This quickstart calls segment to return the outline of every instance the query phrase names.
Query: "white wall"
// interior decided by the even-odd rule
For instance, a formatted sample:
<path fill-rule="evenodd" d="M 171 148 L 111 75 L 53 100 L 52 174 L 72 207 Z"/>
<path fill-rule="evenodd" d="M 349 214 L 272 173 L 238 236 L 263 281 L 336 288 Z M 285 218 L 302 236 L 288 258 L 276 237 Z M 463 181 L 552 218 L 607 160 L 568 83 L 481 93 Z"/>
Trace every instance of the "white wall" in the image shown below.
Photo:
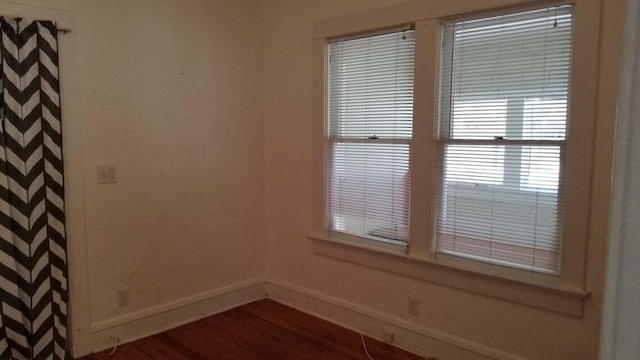
<path fill-rule="evenodd" d="M 261 66 L 260 23 L 258 1 L 190 1 L 188 7 L 181 1 L 138 0 L 134 1 L 83 1 L 78 14 L 79 49 L 81 62 L 84 139 L 85 189 L 92 311 L 93 322 L 260 275 L 264 271 L 262 164 Z M 117 165 L 119 180 L 115 185 L 98 185 L 95 180 L 95 164 Z M 115 307 L 115 289 L 123 286 L 131 287 L 131 305 L 120 310 Z"/>
<path fill-rule="evenodd" d="M 511 358 L 550 359 L 596 359 L 598 351 L 598 338 L 601 309 L 606 235 L 612 140 L 616 98 L 618 50 L 623 1 L 607 0 L 602 11 L 603 29 L 593 29 L 595 39 L 602 35 L 602 47 L 594 163 L 593 186 L 588 247 L 587 272 L 585 282 L 592 295 L 586 300 L 583 318 L 571 317 L 467 292 L 314 254 L 312 243 L 307 237 L 311 224 L 312 123 L 319 120 L 312 117 L 312 26 L 314 21 L 398 3 L 398 1 L 353 1 L 273 0 L 264 3 L 265 99 L 266 146 L 266 175 L 267 237 L 269 253 L 268 276 L 287 286 L 309 294 L 318 294 L 362 312 L 392 317 L 399 323 L 460 342 L 471 342 L 485 345 Z M 422 304 L 419 319 L 407 313 L 407 296 L 418 296 Z"/>
<path fill-rule="evenodd" d="M 206 298 L 217 289 L 263 277 L 266 267 L 264 232 L 263 177 L 262 66 L 260 1 L 154 0 L 18 0 L 0 2 L 0 13 L 59 20 L 60 26 L 71 28 L 72 34 L 60 35 L 65 165 L 71 289 L 71 308 L 76 354 L 86 353 L 97 326 L 102 329 L 128 321 L 130 315 L 171 304 Z M 96 165 L 111 164 L 117 167 L 118 183 L 109 185 L 97 185 Z M 117 308 L 116 289 L 130 287 L 130 305 Z"/>

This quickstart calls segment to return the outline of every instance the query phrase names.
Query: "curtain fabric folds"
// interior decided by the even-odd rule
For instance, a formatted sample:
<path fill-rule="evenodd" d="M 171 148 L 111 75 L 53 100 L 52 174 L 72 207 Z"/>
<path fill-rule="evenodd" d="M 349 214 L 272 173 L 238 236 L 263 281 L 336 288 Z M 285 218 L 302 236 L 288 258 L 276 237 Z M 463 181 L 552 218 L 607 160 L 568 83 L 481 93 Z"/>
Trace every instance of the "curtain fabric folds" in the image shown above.
<path fill-rule="evenodd" d="M 52 22 L 0 18 L 1 39 L 0 134 L 0 359 L 65 359 L 67 331 L 67 271 L 64 206 L 61 117 L 58 72 L 57 37 L 56 25 Z"/>

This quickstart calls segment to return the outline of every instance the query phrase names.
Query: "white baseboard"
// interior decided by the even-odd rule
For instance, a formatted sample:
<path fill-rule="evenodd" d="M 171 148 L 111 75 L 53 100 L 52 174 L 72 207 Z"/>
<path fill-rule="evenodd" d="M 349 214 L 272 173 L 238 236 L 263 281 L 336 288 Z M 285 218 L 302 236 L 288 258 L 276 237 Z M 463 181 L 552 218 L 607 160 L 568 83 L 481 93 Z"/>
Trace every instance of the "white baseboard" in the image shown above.
<path fill-rule="evenodd" d="M 267 297 L 273 300 L 341 326 L 381 340 L 383 331 L 389 329 L 395 333 L 395 341 L 393 345 L 427 358 L 473 360 L 486 360 L 490 359 L 507 360 L 524 360 L 524 358 L 493 348 L 455 336 L 391 315 L 287 282 L 277 279 L 267 279 Z"/>
<path fill-rule="evenodd" d="M 266 298 L 266 281 L 262 278 L 257 278 L 223 287 L 210 291 L 163 304 L 125 315 L 92 324 L 91 329 L 91 349 L 93 353 L 111 348 L 115 345 L 114 338 L 118 338 L 121 344 L 129 342 L 165 331 L 248 303 Z"/>
<path fill-rule="evenodd" d="M 92 324 L 91 329 L 91 352 L 98 352 L 115 346 L 114 338 L 118 338 L 121 344 L 149 336 L 261 299 L 268 298 L 349 329 L 380 339 L 384 330 L 392 330 L 395 334 L 395 341 L 393 345 L 427 358 L 466 360 L 525 360 L 518 356 L 427 327 L 392 315 L 278 279 L 257 278 L 174 301 Z"/>

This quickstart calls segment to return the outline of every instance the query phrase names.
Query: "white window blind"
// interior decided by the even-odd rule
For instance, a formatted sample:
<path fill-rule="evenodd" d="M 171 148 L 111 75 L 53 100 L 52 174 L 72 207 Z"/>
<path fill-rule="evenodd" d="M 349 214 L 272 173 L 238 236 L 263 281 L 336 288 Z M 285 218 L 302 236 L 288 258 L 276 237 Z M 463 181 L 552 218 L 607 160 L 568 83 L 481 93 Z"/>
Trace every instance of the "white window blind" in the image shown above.
<path fill-rule="evenodd" d="M 562 175 L 568 114 L 568 103 L 572 34 L 572 6 L 566 5 L 487 18 L 462 21 L 449 21 L 443 25 L 440 73 L 439 138 L 441 160 L 438 170 L 442 178 L 436 234 L 436 252 L 540 272 L 557 273 L 559 269 L 562 227 Z"/>
<path fill-rule="evenodd" d="M 412 135 L 415 43 L 413 30 L 407 28 L 396 32 L 330 43 L 328 47 L 327 94 L 327 114 L 326 139 L 329 153 L 328 166 L 328 214 L 330 231 L 353 235 L 363 238 L 404 246 L 408 237 L 409 179 L 409 152 Z"/>

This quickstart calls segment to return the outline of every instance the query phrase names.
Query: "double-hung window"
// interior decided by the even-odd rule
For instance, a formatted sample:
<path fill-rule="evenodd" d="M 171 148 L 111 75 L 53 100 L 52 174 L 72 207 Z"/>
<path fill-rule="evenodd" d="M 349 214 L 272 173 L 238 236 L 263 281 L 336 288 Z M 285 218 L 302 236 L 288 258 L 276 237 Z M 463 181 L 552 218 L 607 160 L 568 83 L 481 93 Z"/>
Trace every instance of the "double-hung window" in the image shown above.
<path fill-rule="evenodd" d="M 316 22 L 313 33 L 313 113 L 317 115 L 313 133 L 313 221 L 310 235 L 315 253 L 354 262 L 448 286 L 461 288 L 552 310 L 580 316 L 587 291 L 583 283 L 594 200 L 603 200 L 592 180 L 598 167 L 607 166 L 604 157 L 594 156 L 595 130 L 601 124 L 597 109 L 599 41 L 592 33 L 600 24 L 600 7 L 591 0 L 532 2 L 489 0 L 478 2 L 453 1 L 449 6 L 428 6 L 430 0 L 391 7 L 387 18 L 379 10 Z"/>
<path fill-rule="evenodd" d="M 559 272 L 563 217 L 563 175 L 567 129 L 572 36 L 572 6 L 568 5 L 487 18 L 445 22 L 441 34 L 440 87 L 438 121 L 438 140 L 440 191 L 437 197 L 436 252 L 540 272 L 555 273 Z"/>
<path fill-rule="evenodd" d="M 378 244 L 405 247 L 408 239 L 410 179 L 409 155 L 412 137 L 414 66 L 414 32 L 412 28 L 403 28 L 389 32 L 355 38 L 332 41 L 328 45 L 327 56 L 325 128 L 327 188 L 326 198 L 329 232 L 371 241 Z"/>
<path fill-rule="evenodd" d="M 498 0 L 488 0 L 486 12 L 463 2 L 431 14 L 415 3 L 416 13 L 404 12 L 368 32 L 367 26 L 378 23 L 376 15 L 355 16 L 363 21 L 328 19 L 314 29 L 314 112 L 323 118 L 314 125 L 314 195 L 313 238 L 320 253 L 351 259 L 358 247 L 366 251 L 380 250 L 370 246 L 383 246 L 395 256 L 406 256 L 414 261 L 402 271 L 437 282 L 445 280 L 436 275 L 451 268 L 545 286 L 579 288 L 583 279 L 591 193 L 595 107 L 598 44 L 589 39 L 589 27 L 598 23 L 599 13 L 589 0 L 551 3 L 527 3 L 510 8 L 489 9 L 502 3 Z M 362 251 L 357 260 L 371 264 L 383 255 Z M 465 272 L 449 273 L 461 287 L 468 285 Z M 390 259 L 386 268 L 399 271 L 402 266 Z M 423 265 L 424 273 L 414 270 Z"/>

